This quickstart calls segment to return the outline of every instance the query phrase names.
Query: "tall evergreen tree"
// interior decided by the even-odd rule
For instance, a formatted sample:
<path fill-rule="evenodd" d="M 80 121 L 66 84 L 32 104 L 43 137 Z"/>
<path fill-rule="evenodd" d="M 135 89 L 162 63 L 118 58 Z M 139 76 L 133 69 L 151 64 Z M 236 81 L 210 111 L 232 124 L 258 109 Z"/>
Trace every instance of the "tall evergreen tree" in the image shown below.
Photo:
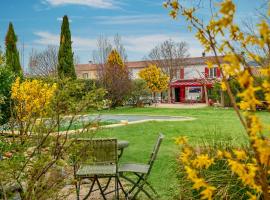
<path fill-rule="evenodd" d="M 13 25 L 12 23 L 9 23 L 9 25 L 5 40 L 6 50 L 6 63 L 15 74 L 20 75 L 22 72 L 22 70 L 19 59 L 19 53 L 17 49 L 16 42 L 17 44 L 17 37 L 14 30 Z"/>
<path fill-rule="evenodd" d="M 76 74 L 75 72 L 72 48 L 71 33 L 70 31 L 68 17 L 65 15 L 63 18 L 61 29 L 60 44 L 58 55 L 58 76 L 61 78 L 67 77 L 69 78 L 76 79 Z"/>

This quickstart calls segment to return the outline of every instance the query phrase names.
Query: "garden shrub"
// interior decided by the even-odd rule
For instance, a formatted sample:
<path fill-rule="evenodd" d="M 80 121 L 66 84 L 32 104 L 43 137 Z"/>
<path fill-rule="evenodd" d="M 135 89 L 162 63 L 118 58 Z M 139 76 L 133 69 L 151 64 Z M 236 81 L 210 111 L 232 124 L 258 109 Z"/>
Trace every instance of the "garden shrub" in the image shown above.
<path fill-rule="evenodd" d="M 60 191 L 67 185 L 75 183 L 72 171 L 72 166 L 69 165 L 69 154 L 73 141 L 68 137 L 71 128 L 79 113 L 84 112 L 90 108 L 97 109 L 103 106 L 103 100 L 105 93 L 103 89 L 94 89 L 83 95 L 78 100 L 77 91 L 82 91 L 83 84 L 77 84 L 69 79 L 58 80 L 58 82 L 53 82 L 49 83 L 41 80 L 22 80 L 18 77 L 12 85 L 11 96 L 14 106 L 10 121 L 17 126 L 11 126 L 11 130 L 0 137 L 0 153 L 1 157 L 0 166 L 0 194 L 6 198 L 12 198 L 12 195 L 19 193 L 21 200 L 38 199 L 66 199 Z M 81 132 L 91 134 L 95 132 L 90 130 L 92 123 L 91 121 L 83 124 Z M 64 132 L 60 132 L 61 125 L 63 121 L 69 123 Z M 9 185 L 16 185 L 16 191 L 10 191 Z"/>
<path fill-rule="evenodd" d="M 222 83 L 216 82 L 213 87 L 212 91 L 211 92 L 210 98 L 216 101 L 221 102 L 221 93 L 222 91 L 221 84 Z M 228 82 L 231 88 L 233 94 L 236 98 L 236 102 L 239 103 L 241 99 L 237 95 L 240 91 L 241 89 L 239 84 L 234 78 L 230 78 L 229 80 L 228 78 Z M 226 92 L 223 92 L 224 96 L 224 106 L 228 107 L 232 107 L 232 103 L 229 96 Z"/>
<path fill-rule="evenodd" d="M 145 81 L 141 79 L 136 79 L 132 81 L 131 92 L 129 102 L 130 103 L 134 106 L 139 107 L 143 107 L 145 102 L 151 95 L 151 91 L 149 90 Z"/>
<path fill-rule="evenodd" d="M 254 191 L 242 183 L 239 179 L 237 175 L 231 172 L 230 165 L 227 160 L 232 154 L 234 157 L 234 153 L 232 150 L 234 146 L 230 145 L 230 143 L 218 143 L 209 145 L 205 143 L 201 146 L 192 147 L 186 143 L 184 138 L 177 140 L 177 141 L 181 148 L 182 153 L 180 155 L 178 159 L 179 167 L 179 173 L 178 177 L 181 188 L 180 195 L 180 199 L 189 199 L 193 200 L 198 199 L 201 197 L 205 199 L 209 198 L 207 192 L 203 192 L 201 185 L 207 188 L 210 195 L 212 189 L 216 188 L 218 191 L 215 195 L 214 199 L 226 199 L 230 200 L 237 199 L 249 199 L 249 196 L 246 194 Z M 246 146 L 242 146 L 237 148 L 236 153 L 243 152 L 250 153 Z M 225 154 L 222 152 L 226 152 Z"/>

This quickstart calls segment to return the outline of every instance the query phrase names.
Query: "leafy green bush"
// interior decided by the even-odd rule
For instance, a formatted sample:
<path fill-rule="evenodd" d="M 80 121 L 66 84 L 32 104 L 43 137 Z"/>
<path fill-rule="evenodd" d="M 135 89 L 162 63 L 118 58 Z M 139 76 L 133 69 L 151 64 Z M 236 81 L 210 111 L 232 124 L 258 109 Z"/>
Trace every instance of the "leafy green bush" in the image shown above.
<path fill-rule="evenodd" d="M 209 96 L 209 98 L 214 100 L 215 101 L 221 102 L 221 84 L 218 82 L 217 81 L 214 85 L 212 90 Z M 233 95 L 236 97 L 236 101 L 237 103 L 240 102 L 240 98 L 237 95 L 241 89 L 238 83 L 234 78 L 230 78 L 228 81 L 229 84 L 231 88 Z M 224 106 L 231 107 L 232 105 L 231 101 L 230 100 L 229 95 L 224 90 Z"/>
<path fill-rule="evenodd" d="M 135 79 L 137 80 L 133 80 L 132 83 L 131 89 L 130 100 L 132 104 L 133 105 L 139 107 L 143 106 L 144 105 L 144 101 L 147 97 L 151 95 L 151 93 L 147 86 L 146 82 L 144 80 L 140 79 Z"/>

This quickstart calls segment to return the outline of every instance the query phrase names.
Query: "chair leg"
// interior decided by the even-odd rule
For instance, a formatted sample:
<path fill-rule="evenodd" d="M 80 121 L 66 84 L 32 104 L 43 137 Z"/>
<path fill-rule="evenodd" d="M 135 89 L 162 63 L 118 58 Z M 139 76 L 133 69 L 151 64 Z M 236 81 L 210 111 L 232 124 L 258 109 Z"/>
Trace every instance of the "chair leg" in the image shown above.
<path fill-rule="evenodd" d="M 96 178 L 96 179 L 99 189 L 104 200 L 106 200 L 106 197 L 104 193 L 101 185 L 97 177 Z"/>
<path fill-rule="evenodd" d="M 158 197 L 158 193 L 157 192 L 150 183 L 146 181 L 145 183 L 149 186 L 149 187 Z"/>
<path fill-rule="evenodd" d="M 105 192 L 107 190 L 112 178 L 110 177 L 106 185 L 103 190 Z"/>
<path fill-rule="evenodd" d="M 125 191 L 123 186 L 121 182 L 119 176 L 118 178 L 118 182 L 121 189 L 125 196 L 126 198 L 128 194 L 126 191 Z"/>
<path fill-rule="evenodd" d="M 119 198 L 119 194 L 118 181 L 118 177 L 116 174 L 115 179 L 115 198 L 118 200 Z"/>
<path fill-rule="evenodd" d="M 135 183 L 131 189 L 130 189 L 128 193 L 132 193 L 135 188 L 138 187 L 138 186 L 141 181 L 142 180 L 144 179 L 140 176 L 139 175 L 139 179 L 138 179 L 136 183 L 135 181 Z"/>
<path fill-rule="evenodd" d="M 83 200 L 86 200 L 90 195 L 93 189 L 96 179 L 95 177 L 90 187 L 89 191 L 85 197 L 84 196 Z"/>
<path fill-rule="evenodd" d="M 140 191 L 141 192 L 142 191 L 149 199 L 154 200 L 156 199 L 152 198 L 152 197 L 147 191 L 143 189 L 143 186 L 144 184 L 140 186 L 138 186 L 138 188 L 133 197 L 132 198 L 132 199 L 136 199 L 136 198 Z"/>
<path fill-rule="evenodd" d="M 78 180 L 76 180 L 76 184 L 75 187 L 76 185 L 76 190 L 77 200 L 80 200 L 80 179 Z"/>
<path fill-rule="evenodd" d="M 147 184 L 152 191 L 158 196 L 158 193 L 156 191 L 148 181 L 146 181 L 147 177 L 142 178 L 145 180 L 145 184 Z M 139 174 L 137 173 L 133 173 L 139 178 L 143 177 Z"/>
<path fill-rule="evenodd" d="M 151 197 L 151 196 L 143 187 L 143 186 L 145 183 L 145 181 L 141 184 L 138 183 L 138 181 L 136 182 L 131 179 L 127 177 L 122 175 L 121 177 L 123 178 L 129 182 L 133 184 L 132 191 L 130 189 L 128 193 L 129 195 L 135 188 L 139 188 L 138 189 L 132 197 L 131 199 L 135 199 L 139 192 L 142 191 L 149 199 L 154 200 L 156 200 Z M 143 180 L 141 176 L 141 180 L 139 181 Z"/>

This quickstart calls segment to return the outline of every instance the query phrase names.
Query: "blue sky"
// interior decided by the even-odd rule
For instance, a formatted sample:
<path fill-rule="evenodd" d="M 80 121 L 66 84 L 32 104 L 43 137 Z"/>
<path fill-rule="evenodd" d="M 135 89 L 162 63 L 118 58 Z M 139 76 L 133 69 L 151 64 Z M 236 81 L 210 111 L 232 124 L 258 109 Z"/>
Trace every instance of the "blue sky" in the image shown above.
<path fill-rule="evenodd" d="M 128 60 L 140 60 L 157 44 L 167 39 L 171 38 L 177 41 L 185 41 L 189 43 L 191 56 L 200 56 L 202 51 L 201 47 L 195 39 L 192 33 L 188 32 L 184 20 L 178 20 L 175 21 L 168 17 L 168 11 L 162 7 L 163 0 L 1 0 L 0 13 L 0 43 L 3 49 L 4 39 L 9 21 L 12 21 L 19 39 L 18 48 L 22 49 L 22 43 L 24 43 L 24 66 L 27 66 L 29 54 L 32 48 L 39 50 L 43 49 L 48 45 L 58 45 L 61 22 L 61 17 L 66 14 L 69 16 L 73 42 L 73 49 L 75 54 L 79 56 L 81 63 L 85 63 L 92 58 L 92 52 L 96 45 L 96 40 L 102 33 L 110 38 L 117 33 L 121 35 L 128 54 Z M 255 9 L 260 7 L 264 1 L 242 0 L 235 0 L 238 6 L 238 16 L 239 20 L 246 17 L 254 17 L 254 13 Z M 207 17 L 208 9 L 201 13 Z M 202 1 L 209 2 L 207 0 Z"/>

